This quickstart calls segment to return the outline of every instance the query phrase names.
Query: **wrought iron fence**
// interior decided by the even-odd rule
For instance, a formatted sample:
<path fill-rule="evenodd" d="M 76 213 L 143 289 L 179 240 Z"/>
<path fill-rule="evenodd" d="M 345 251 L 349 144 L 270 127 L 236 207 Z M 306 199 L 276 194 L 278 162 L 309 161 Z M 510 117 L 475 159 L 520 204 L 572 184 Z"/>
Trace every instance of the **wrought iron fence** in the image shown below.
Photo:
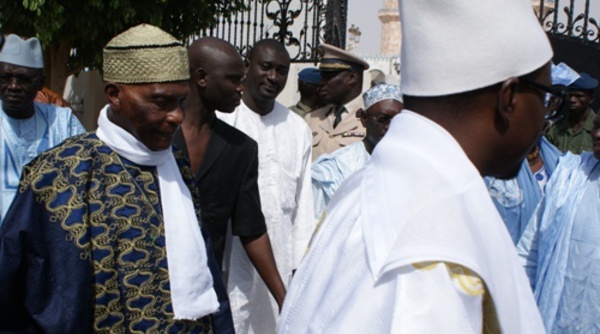
<path fill-rule="evenodd" d="M 245 54 L 255 42 L 265 38 L 273 38 L 285 45 L 293 62 L 317 62 L 317 46 L 324 41 L 325 33 L 326 12 L 325 10 L 326 0 L 246 0 L 246 10 L 229 17 L 218 16 L 215 24 L 200 32 L 198 37 L 209 36 L 217 37 L 228 41 L 235 46 L 241 54 Z"/>
<path fill-rule="evenodd" d="M 600 16 L 600 2 L 596 0 L 542 0 L 535 6 L 539 20 L 546 31 L 551 35 L 573 39 L 577 39 L 581 42 L 595 46 L 600 48 L 600 25 L 594 16 Z"/>

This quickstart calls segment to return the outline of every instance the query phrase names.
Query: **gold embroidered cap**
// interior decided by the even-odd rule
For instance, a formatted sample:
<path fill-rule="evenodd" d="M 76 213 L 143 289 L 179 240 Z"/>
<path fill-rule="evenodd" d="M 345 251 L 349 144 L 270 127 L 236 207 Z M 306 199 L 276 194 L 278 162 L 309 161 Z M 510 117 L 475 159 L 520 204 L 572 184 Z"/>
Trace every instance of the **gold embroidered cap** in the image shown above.
<path fill-rule="evenodd" d="M 147 24 L 140 24 L 114 37 L 103 49 L 103 76 L 105 81 L 129 84 L 183 81 L 190 79 L 187 51 L 183 44 L 169 34 L 154 26 Z"/>
<path fill-rule="evenodd" d="M 364 60 L 349 52 L 328 44 L 324 43 L 319 45 L 318 49 L 322 56 L 319 68 L 320 71 L 329 71 L 352 70 L 360 72 L 369 69 L 369 64 Z"/>

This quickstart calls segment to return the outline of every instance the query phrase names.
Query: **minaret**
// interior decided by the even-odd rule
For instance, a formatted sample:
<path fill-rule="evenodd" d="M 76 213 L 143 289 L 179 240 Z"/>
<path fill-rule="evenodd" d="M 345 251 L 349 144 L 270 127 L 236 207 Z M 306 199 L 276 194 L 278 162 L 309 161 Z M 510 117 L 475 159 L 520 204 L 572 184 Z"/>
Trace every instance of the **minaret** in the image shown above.
<path fill-rule="evenodd" d="M 380 53 L 384 55 L 400 55 L 401 39 L 401 32 L 400 17 L 398 7 L 398 0 L 384 0 L 384 5 L 383 9 L 380 9 L 378 16 L 382 24 L 381 45 Z"/>
<path fill-rule="evenodd" d="M 556 4 L 554 0 L 543 0 L 544 8 L 544 14 L 545 14 L 550 10 L 554 9 Z M 539 16 L 542 0 L 532 0 L 532 4 L 537 15 Z"/>

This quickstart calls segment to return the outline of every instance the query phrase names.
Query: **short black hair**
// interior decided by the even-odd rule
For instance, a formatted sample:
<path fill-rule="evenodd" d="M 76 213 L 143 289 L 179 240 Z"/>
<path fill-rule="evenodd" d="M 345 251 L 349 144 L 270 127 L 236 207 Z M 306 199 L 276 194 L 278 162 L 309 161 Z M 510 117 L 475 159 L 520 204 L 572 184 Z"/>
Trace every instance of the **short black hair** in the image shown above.
<path fill-rule="evenodd" d="M 279 50 L 284 52 L 289 55 L 288 51 L 287 50 L 284 45 L 277 40 L 275 39 L 267 38 L 269 39 L 263 39 L 256 42 L 247 52 L 245 56 L 246 60 L 251 60 L 253 53 L 255 49 L 260 49 L 264 47 L 271 47 L 279 49 Z"/>

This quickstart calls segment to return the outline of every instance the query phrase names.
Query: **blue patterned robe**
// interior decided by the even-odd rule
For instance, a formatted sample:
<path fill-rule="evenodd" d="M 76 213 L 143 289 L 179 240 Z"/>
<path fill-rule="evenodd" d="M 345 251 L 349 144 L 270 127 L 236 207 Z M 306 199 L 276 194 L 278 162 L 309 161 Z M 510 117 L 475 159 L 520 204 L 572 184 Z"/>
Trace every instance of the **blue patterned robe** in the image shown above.
<path fill-rule="evenodd" d="M 63 144 L 40 155 L 24 168 L 18 193 L 0 230 L 0 332 L 90 333 L 231 333 L 233 326 L 229 306 L 209 240 L 205 236 L 210 267 L 220 303 L 219 312 L 196 321 L 173 321 L 164 231 L 156 171 L 155 167 L 139 166 L 121 157 L 101 142 L 93 132 L 67 139 Z M 192 175 L 190 168 L 176 155 L 184 180 L 192 192 L 198 217 L 197 193 L 191 185 Z"/>

